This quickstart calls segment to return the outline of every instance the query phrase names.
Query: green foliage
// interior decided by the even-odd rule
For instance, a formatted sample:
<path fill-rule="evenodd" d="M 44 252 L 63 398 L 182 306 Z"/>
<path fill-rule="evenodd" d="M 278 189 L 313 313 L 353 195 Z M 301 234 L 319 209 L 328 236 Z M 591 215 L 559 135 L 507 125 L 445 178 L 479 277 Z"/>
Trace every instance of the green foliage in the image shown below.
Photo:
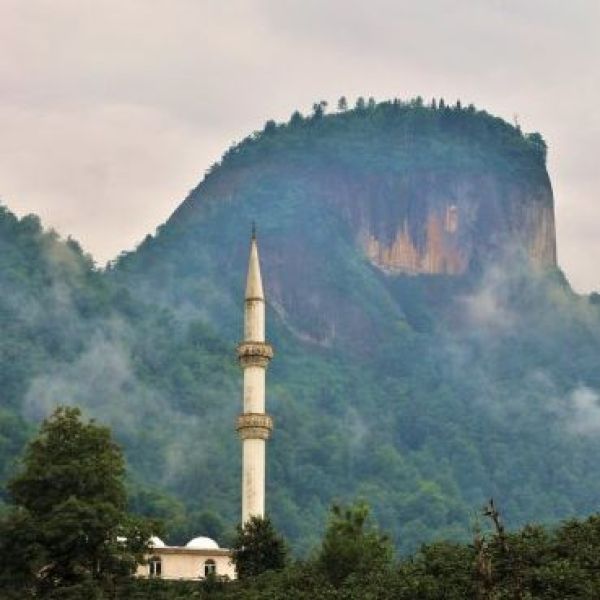
<path fill-rule="evenodd" d="M 466 600 L 595 600 L 600 595 L 600 583 L 598 559 L 600 555 L 599 517 L 595 515 L 585 520 L 570 520 L 551 530 L 534 524 L 510 533 L 488 532 L 475 545 L 440 542 L 422 546 L 416 553 L 403 557 L 392 567 L 381 570 L 357 571 L 334 584 L 323 574 L 319 565 L 320 559 L 294 562 L 281 571 L 269 571 L 258 577 L 244 579 L 208 588 L 191 582 L 131 581 L 119 587 L 118 597 L 124 600 L 139 598 L 158 600 L 202 598 L 249 600 L 311 600 L 315 598 L 334 600 Z M 353 516 L 344 517 L 346 533 L 356 530 L 358 513 L 355 506 Z M 365 540 L 364 554 L 370 542 Z M 482 571 L 482 556 L 485 564 Z"/>
<path fill-rule="evenodd" d="M 333 585 L 339 585 L 352 574 L 356 574 L 360 576 L 388 571 L 391 566 L 393 551 L 389 538 L 368 526 L 369 508 L 364 502 L 346 507 L 336 505 L 332 507 L 330 518 L 318 557 L 318 564 Z"/>
<path fill-rule="evenodd" d="M 151 524 L 127 514 L 124 481 L 124 463 L 120 450 L 112 440 L 109 430 L 93 422 L 83 423 L 79 409 L 60 407 L 43 423 L 39 433 L 29 445 L 23 461 L 23 470 L 8 484 L 15 507 L 0 521 L 0 578 L 7 588 L 21 589 L 25 593 L 37 592 L 53 598 L 82 597 L 84 591 L 111 585 L 116 577 L 130 575 L 143 559 L 151 529 Z"/>
<path fill-rule="evenodd" d="M 94 423 L 82 423 L 80 411 L 75 408 L 59 407 L 50 418 L 42 423 L 38 436 L 29 443 L 23 462 L 23 471 L 9 483 L 9 489 L 14 502 L 36 516 L 47 515 L 56 507 L 74 500 L 78 502 L 98 502 L 113 506 L 117 511 L 125 509 L 126 496 L 123 482 L 124 464 L 120 449 L 111 439 L 109 430 Z"/>
<path fill-rule="evenodd" d="M 426 167 L 455 168 L 472 172 L 480 170 L 504 173 L 532 183 L 538 180 L 545 164 L 547 151 L 545 142 L 539 133 L 523 134 L 519 128 L 473 107 L 464 108 L 459 99 L 454 106 L 448 106 L 441 98 L 438 105 L 426 106 L 420 96 L 406 102 L 398 99 L 377 103 L 374 98 L 358 97 L 354 110 L 348 110 L 345 96 L 338 100 L 338 113 L 326 115 L 327 101 L 314 102 L 312 118 L 302 121 L 296 111 L 288 123 L 277 126 L 273 123 L 262 132 L 251 135 L 225 153 L 221 166 L 227 169 L 253 164 L 266 159 L 275 164 L 284 165 L 291 162 L 305 168 L 319 168 L 326 160 L 329 170 L 369 167 L 378 171 L 405 173 Z"/>
<path fill-rule="evenodd" d="M 269 570 L 281 570 L 286 566 L 288 552 L 285 541 L 276 532 L 269 518 L 264 518 L 252 516 L 247 522 L 237 527 L 237 535 L 232 546 L 232 559 L 236 566 L 237 575 L 241 579 L 255 577 Z"/>

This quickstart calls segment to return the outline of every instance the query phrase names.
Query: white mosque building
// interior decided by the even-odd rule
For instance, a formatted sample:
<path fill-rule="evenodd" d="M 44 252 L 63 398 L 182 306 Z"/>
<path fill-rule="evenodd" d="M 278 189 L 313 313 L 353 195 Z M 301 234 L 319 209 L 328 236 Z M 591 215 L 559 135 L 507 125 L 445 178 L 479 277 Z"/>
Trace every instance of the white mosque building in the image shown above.
<path fill-rule="evenodd" d="M 243 413 L 238 417 L 236 428 L 242 442 L 242 523 L 246 523 L 251 516 L 264 516 L 265 506 L 265 470 L 266 442 L 272 430 L 272 419 L 265 411 L 265 390 L 266 370 L 273 355 L 272 346 L 265 341 L 265 303 L 256 236 L 253 230 L 245 294 L 244 325 L 244 337 L 237 349 L 239 361 L 243 371 Z M 220 548 L 214 539 L 206 537 L 196 537 L 184 546 L 167 546 L 159 537 L 152 537 L 151 542 L 151 552 L 147 557 L 147 563 L 138 567 L 137 575 L 141 577 L 157 577 L 174 580 L 201 580 L 212 574 L 220 577 L 232 579 L 236 577 L 235 567 L 231 559 L 231 550 Z"/>
<path fill-rule="evenodd" d="M 231 551 L 220 547 L 213 539 L 206 537 L 198 537 L 193 539 L 184 546 L 167 546 L 160 538 L 154 537 L 150 540 L 152 552 L 147 558 L 147 563 L 138 567 L 137 575 L 141 577 L 158 577 L 173 580 L 201 580 L 212 574 L 225 578 L 233 579 L 236 575 L 234 566 L 231 560 Z"/>

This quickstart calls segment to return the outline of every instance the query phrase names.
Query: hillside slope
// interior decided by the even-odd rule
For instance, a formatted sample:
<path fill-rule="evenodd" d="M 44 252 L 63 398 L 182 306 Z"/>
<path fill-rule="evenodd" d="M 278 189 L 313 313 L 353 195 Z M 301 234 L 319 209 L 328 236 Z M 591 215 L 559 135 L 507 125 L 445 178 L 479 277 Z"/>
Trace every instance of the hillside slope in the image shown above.
<path fill-rule="evenodd" d="M 175 533 L 180 529 L 185 533 L 208 527 L 224 528 L 208 510 L 186 513 L 185 508 L 162 492 L 173 468 L 171 464 L 199 430 L 199 422 L 211 423 L 211 410 L 225 392 L 235 396 L 235 368 L 224 345 L 208 327 L 196 321 L 179 324 L 167 310 L 133 298 L 124 287 L 116 285 L 94 267 L 90 258 L 84 255 L 75 241 L 61 241 L 55 233 L 44 231 L 35 216 L 19 219 L 0 206 L 0 398 L 0 481 L 4 482 L 14 468 L 16 458 L 34 428 L 32 424 L 48 414 L 57 404 L 74 404 L 110 425 L 127 451 L 134 508 L 166 517 Z M 228 432 L 228 422 L 215 421 L 213 431 Z M 204 483 L 205 492 L 218 504 L 218 493 L 210 491 L 212 483 Z M 199 396 L 200 380 L 207 389 Z M 210 480 L 218 490 L 218 476 Z M 163 419 L 168 419 L 170 427 L 165 428 Z"/>

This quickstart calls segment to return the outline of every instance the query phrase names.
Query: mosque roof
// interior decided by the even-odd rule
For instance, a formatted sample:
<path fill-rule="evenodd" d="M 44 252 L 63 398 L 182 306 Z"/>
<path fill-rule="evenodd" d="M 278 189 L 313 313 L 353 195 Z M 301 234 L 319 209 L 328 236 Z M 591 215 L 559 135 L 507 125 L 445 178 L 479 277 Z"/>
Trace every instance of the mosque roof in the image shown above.
<path fill-rule="evenodd" d="M 166 545 L 159 537 L 155 536 L 151 536 L 150 541 L 150 546 L 153 548 L 162 548 L 166 547 Z"/>
<path fill-rule="evenodd" d="M 185 547 L 192 549 L 211 550 L 216 549 L 214 550 L 220 549 L 216 541 L 210 538 L 199 536 L 194 538 L 187 543 Z"/>

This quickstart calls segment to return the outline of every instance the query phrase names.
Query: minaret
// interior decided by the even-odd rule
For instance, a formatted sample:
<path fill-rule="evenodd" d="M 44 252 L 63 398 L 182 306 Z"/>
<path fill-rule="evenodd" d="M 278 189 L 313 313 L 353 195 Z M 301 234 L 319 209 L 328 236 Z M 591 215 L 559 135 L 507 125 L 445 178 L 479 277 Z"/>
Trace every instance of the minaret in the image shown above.
<path fill-rule="evenodd" d="M 251 516 L 263 517 L 265 509 L 265 446 L 272 429 L 272 419 L 265 411 L 265 381 L 266 369 L 273 355 L 272 347 L 265 341 L 265 302 L 261 277 L 256 235 L 253 227 L 245 296 L 244 325 L 244 338 L 237 349 L 240 364 L 243 370 L 243 412 L 237 419 L 237 430 L 242 441 L 242 524 L 246 523 Z"/>

